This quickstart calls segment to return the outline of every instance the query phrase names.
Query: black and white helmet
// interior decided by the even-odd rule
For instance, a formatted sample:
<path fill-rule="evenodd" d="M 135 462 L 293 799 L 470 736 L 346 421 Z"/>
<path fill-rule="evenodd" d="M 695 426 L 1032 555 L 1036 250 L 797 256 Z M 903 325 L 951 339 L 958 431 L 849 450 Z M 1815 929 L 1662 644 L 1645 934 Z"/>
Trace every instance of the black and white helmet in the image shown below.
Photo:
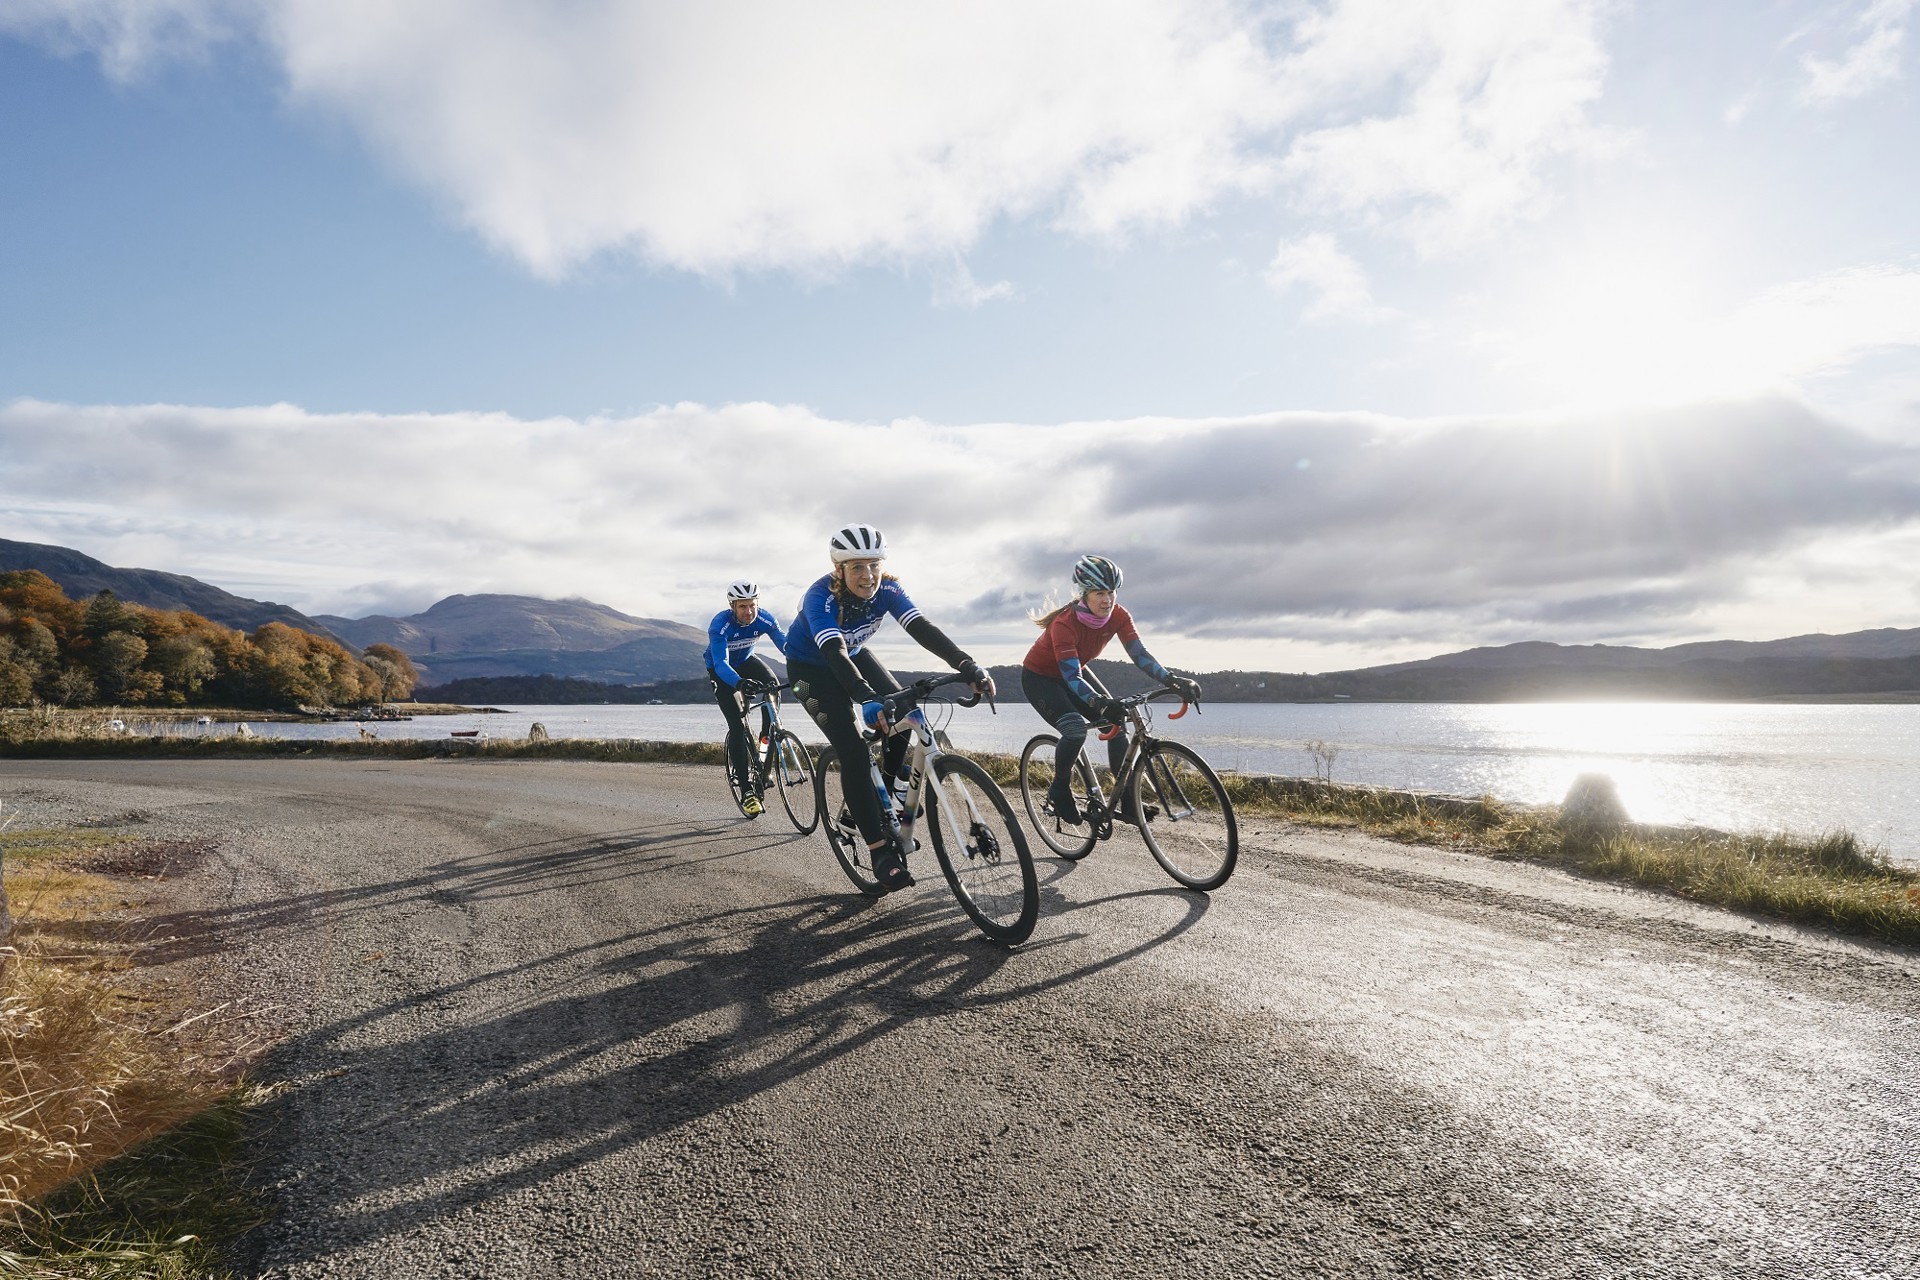
<path fill-rule="evenodd" d="M 727 599 L 731 602 L 756 599 L 759 593 L 756 583 L 749 580 L 738 580 L 730 584 L 727 589 Z"/>
<path fill-rule="evenodd" d="M 1081 558 L 1074 567 L 1072 578 L 1074 583 L 1085 590 L 1106 591 L 1118 591 L 1124 578 L 1122 572 L 1114 562 L 1103 556 L 1089 554 Z"/>
<path fill-rule="evenodd" d="M 887 555 L 887 546 L 883 533 L 874 526 L 862 523 L 846 525 L 831 536 L 829 545 L 833 562 L 838 564 L 853 560 L 884 559 Z"/>

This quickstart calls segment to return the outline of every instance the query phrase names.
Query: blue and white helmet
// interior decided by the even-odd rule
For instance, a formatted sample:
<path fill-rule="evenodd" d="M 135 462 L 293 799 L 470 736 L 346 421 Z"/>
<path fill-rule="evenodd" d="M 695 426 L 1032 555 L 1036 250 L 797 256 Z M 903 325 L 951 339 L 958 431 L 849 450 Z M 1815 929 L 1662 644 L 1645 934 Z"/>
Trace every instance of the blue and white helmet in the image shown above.
<path fill-rule="evenodd" d="M 1081 558 L 1075 565 L 1072 578 L 1075 585 L 1086 590 L 1107 591 L 1118 591 L 1124 578 L 1122 572 L 1114 562 L 1103 556 L 1090 554 Z"/>
<path fill-rule="evenodd" d="M 759 593 L 756 582 L 748 580 L 738 580 L 731 583 L 727 589 L 727 598 L 730 603 L 735 601 L 756 599 Z"/>
<path fill-rule="evenodd" d="M 883 533 L 876 527 L 862 523 L 855 523 L 843 527 L 831 536 L 829 546 L 833 562 L 839 564 L 854 560 L 884 559 L 887 555 L 887 546 Z"/>

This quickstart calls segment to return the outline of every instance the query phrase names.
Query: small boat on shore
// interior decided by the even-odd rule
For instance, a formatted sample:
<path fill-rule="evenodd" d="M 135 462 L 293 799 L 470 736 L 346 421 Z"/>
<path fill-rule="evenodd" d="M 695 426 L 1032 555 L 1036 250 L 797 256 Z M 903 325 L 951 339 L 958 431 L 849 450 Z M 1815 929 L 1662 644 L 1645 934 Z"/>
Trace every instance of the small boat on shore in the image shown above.
<path fill-rule="evenodd" d="M 477 739 L 485 736 L 483 731 L 475 729 L 473 730 L 458 730 L 450 731 L 450 736 L 456 738 L 462 738 Z"/>

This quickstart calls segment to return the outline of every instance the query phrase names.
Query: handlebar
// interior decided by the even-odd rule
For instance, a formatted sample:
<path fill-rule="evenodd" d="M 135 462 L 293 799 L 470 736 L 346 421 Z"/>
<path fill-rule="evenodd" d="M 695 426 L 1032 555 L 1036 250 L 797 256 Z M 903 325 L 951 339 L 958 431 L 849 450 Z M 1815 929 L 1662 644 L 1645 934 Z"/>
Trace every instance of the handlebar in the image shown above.
<path fill-rule="evenodd" d="M 898 714 L 911 710 L 920 702 L 931 696 L 935 690 L 957 683 L 971 683 L 967 676 L 956 672 L 939 676 L 923 678 L 902 689 L 878 698 L 889 720 Z M 966 697 L 956 700 L 956 704 L 965 707 L 977 706 L 984 695 L 975 692 Z"/>
<path fill-rule="evenodd" d="M 1197 698 L 1189 699 L 1177 689 L 1162 687 L 1112 700 L 1120 703 L 1131 711 L 1144 704 L 1169 698 L 1179 698 L 1182 706 L 1168 714 L 1167 719 L 1179 719 L 1186 715 L 1190 709 L 1197 711 L 1200 703 Z M 1122 726 L 1116 723 L 1101 731 L 1098 736 L 1101 741 L 1109 741 L 1121 731 Z"/>

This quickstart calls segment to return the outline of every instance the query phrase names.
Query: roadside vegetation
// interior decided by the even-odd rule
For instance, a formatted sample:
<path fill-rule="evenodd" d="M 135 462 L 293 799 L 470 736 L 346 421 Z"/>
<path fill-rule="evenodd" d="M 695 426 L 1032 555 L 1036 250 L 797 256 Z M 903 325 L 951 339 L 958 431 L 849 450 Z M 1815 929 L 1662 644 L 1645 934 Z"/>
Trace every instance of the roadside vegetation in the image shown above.
<path fill-rule="evenodd" d="M 260 1096 L 239 1074 L 249 1050 L 219 1010 L 195 1011 L 189 998 L 140 973 L 139 887 L 195 851 L 89 829 L 0 830 L 6 904 L 11 907 L 11 944 L 0 956 L 0 1152 L 0 1275 L 96 1277 L 220 1277 L 230 1274 L 224 1248 L 266 1217 L 243 1163 L 247 1113 Z"/>
<path fill-rule="evenodd" d="M 68 598 L 57 584 L 36 570 L 0 572 L 0 708 L 90 707 L 104 704 L 144 708 L 183 707 L 205 703 L 244 708 L 284 708 L 380 703 L 406 697 L 417 683 L 417 673 L 404 653 L 387 645 L 372 645 L 358 658 L 334 641 L 275 622 L 244 634 L 188 611 L 157 610 L 125 603 L 106 590 L 83 602 Z"/>
<path fill-rule="evenodd" d="M 1668 892 L 1703 903 L 1906 945 L 1920 945 L 1920 872 L 1895 864 L 1888 854 L 1845 832 L 1806 836 L 1627 823 L 1616 827 L 1564 821 L 1559 807 L 1507 804 L 1488 797 L 1461 799 L 1295 778 L 1229 775 L 1223 777 L 1238 809 L 1315 826 L 1349 828 L 1403 842 L 1443 846 L 1500 858 L 1542 863 L 1585 875 Z"/>

